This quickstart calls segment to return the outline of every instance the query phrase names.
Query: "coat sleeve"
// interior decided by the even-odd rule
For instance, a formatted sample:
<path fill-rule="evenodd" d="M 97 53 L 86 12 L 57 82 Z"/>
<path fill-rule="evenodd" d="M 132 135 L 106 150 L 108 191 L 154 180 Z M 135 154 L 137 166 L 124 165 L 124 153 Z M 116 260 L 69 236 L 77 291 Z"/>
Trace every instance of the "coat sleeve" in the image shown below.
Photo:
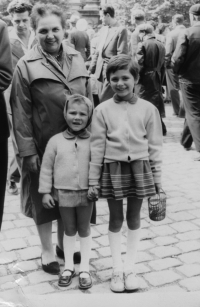
<path fill-rule="evenodd" d="M 10 103 L 12 109 L 14 130 L 17 144 L 19 150 L 19 154 L 21 158 L 32 155 L 37 154 L 37 151 L 33 136 L 32 117 L 33 117 L 32 110 L 32 103 L 29 85 L 27 80 L 23 77 L 22 72 L 23 70 L 26 71 L 25 65 L 23 67 L 23 63 L 20 59 L 20 65 L 17 65 L 14 73 L 11 91 Z"/>
<path fill-rule="evenodd" d="M 90 56 L 91 52 L 90 40 L 88 35 L 86 47 L 86 54 L 87 60 Z"/>
<path fill-rule="evenodd" d="M 155 183 L 161 183 L 161 172 L 162 156 L 161 158 L 162 150 L 163 137 L 162 134 L 162 128 L 159 113 L 156 107 L 152 107 L 152 113 L 147 123 L 146 129 L 147 133 L 148 144 L 149 150 L 149 159 Z"/>
<path fill-rule="evenodd" d="M 106 143 L 106 137 L 107 131 L 105 122 L 103 116 L 102 112 L 97 107 L 94 111 L 92 122 L 92 126 L 91 133 L 92 131 L 91 144 L 91 158 L 89 174 L 89 184 L 90 186 L 99 185 L 99 181 L 101 176 L 101 171 L 104 157 L 105 153 Z"/>
<path fill-rule="evenodd" d="M 176 48 L 171 59 L 171 66 L 175 73 L 179 73 L 179 71 L 185 59 L 185 56 L 187 52 L 188 40 L 187 34 L 187 30 L 183 31 L 181 31 L 181 32 L 178 39 L 177 43 Z"/>
<path fill-rule="evenodd" d="M 12 80 L 13 70 L 12 71 L 12 66 L 11 49 L 9 41 L 7 28 L 5 23 L 2 21 L 0 21 L 0 92 L 2 92 L 6 90 L 10 84 Z"/>
<path fill-rule="evenodd" d="M 57 153 L 56 138 L 54 137 L 50 139 L 46 147 L 45 152 L 43 156 L 42 162 L 39 179 L 39 193 L 43 194 L 50 193 L 51 193 L 53 184 L 53 173 L 55 161 L 56 153 Z"/>
<path fill-rule="evenodd" d="M 122 29 L 119 34 L 117 45 L 117 55 L 120 54 L 128 54 L 128 33 L 126 28 L 122 28 Z"/>
<path fill-rule="evenodd" d="M 173 49 L 173 40 L 171 36 L 169 34 L 166 39 L 166 43 L 165 48 L 166 52 L 165 56 L 165 60 L 166 68 L 170 68 L 171 60 L 172 55 L 174 50 Z"/>
<path fill-rule="evenodd" d="M 140 77 L 144 69 L 145 53 L 145 49 L 143 43 L 139 43 L 137 49 L 137 51 L 135 55 L 137 61 L 140 67 Z"/>

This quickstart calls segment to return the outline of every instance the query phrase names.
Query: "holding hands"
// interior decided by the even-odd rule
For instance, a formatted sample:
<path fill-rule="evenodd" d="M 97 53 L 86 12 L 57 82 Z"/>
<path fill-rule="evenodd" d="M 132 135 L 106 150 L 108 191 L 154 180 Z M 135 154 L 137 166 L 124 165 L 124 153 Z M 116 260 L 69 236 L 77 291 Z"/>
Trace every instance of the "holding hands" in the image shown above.
<path fill-rule="evenodd" d="M 99 186 L 91 186 L 90 188 L 89 186 L 88 195 L 88 199 L 92 200 L 90 201 L 94 201 L 98 200 L 99 190 Z"/>
<path fill-rule="evenodd" d="M 42 200 L 43 207 L 47 209 L 51 209 L 55 207 L 55 203 L 53 197 L 49 194 L 44 194 Z"/>

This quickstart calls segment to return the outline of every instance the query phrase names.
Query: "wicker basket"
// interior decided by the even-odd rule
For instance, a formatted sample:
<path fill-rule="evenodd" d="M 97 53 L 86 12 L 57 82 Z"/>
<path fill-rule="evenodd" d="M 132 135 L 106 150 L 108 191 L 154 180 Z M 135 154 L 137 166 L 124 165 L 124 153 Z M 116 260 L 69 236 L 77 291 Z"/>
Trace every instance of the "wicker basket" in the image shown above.
<path fill-rule="evenodd" d="M 166 193 L 162 190 L 161 189 L 160 194 L 156 194 L 156 195 L 149 198 L 148 201 L 149 214 L 149 218 L 154 221 L 160 221 L 164 219 L 166 215 Z"/>

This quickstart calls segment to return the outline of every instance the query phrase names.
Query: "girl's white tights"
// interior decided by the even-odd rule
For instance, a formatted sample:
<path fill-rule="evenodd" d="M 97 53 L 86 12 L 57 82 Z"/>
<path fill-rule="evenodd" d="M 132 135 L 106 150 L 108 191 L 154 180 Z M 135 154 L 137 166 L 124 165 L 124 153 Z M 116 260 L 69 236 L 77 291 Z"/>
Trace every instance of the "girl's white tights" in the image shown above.
<path fill-rule="evenodd" d="M 123 266 L 121 254 L 121 231 L 114 233 L 109 230 L 108 235 L 111 251 L 112 258 L 113 262 L 113 269 L 115 272 L 122 271 L 123 271 Z"/>
<path fill-rule="evenodd" d="M 80 237 L 80 247 L 81 257 L 80 272 L 89 272 L 89 262 L 90 258 L 91 244 L 91 235 L 87 236 L 89 237 Z M 79 276 L 82 277 L 88 277 L 88 275 L 87 273 L 83 273 Z"/>
<path fill-rule="evenodd" d="M 130 270 L 133 271 L 134 271 L 134 269 L 136 258 L 138 247 L 138 246 L 140 239 L 140 232 L 141 228 L 139 228 L 135 230 L 130 230 L 128 227 L 127 234 L 127 251 L 124 266 L 124 270 L 125 272 Z"/>
<path fill-rule="evenodd" d="M 71 236 L 67 236 L 68 235 L 64 234 L 64 239 L 63 237 L 64 242 L 64 246 L 65 264 L 65 269 L 67 269 L 73 271 L 74 267 L 73 258 L 75 248 L 76 236 L 77 235 Z M 68 271 L 63 274 L 66 276 L 68 276 L 72 274 Z"/>

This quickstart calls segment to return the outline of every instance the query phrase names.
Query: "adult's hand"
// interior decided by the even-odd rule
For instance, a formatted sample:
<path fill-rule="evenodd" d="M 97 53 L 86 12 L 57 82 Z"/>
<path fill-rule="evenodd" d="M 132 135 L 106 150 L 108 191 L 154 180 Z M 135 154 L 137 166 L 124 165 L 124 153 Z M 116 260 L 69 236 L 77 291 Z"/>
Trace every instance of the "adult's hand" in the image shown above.
<path fill-rule="evenodd" d="M 155 183 L 155 187 L 157 195 L 158 194 L 160 194 L 160 190 L 162 189 L 162 185 L 159 183 Z"/>
<path fill-rule="evenodd" d="M 38 155 L 36 153 L 35 155 L 31 155 L 31 156 L 24 157 L 24 165 L 25 169 L 31 172 L 35 172 L 35 173 L 39 172 L 40 168 L 40 160 Z"/>

